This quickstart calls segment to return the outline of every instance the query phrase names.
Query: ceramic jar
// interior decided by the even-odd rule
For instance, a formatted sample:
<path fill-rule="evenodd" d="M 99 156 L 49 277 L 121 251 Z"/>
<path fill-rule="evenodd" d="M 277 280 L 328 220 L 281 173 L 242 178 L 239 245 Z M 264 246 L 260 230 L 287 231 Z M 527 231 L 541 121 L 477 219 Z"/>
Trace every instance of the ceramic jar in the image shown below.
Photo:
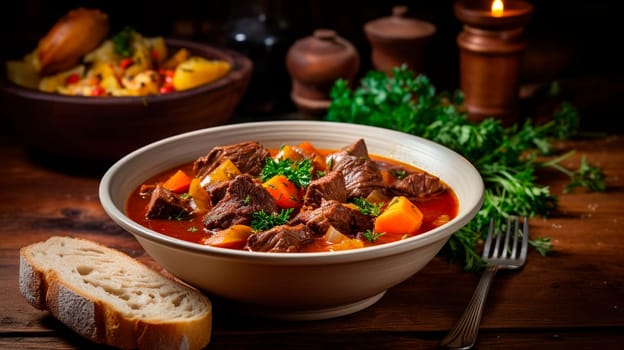
<path fill-rule="evenodd" d="M 371 58 L 374 69 L 390 73 L 393 68 L 405 64 L 417 74 L 424 73 L 425 67 L 426 46 L 432 37 L 436 32 L 436 28 L 432 23 L 412 18 L 407 17 L 408 8 L 405 6 L 396 6 L 392 8 L 392 15 L 367 22 L 364 26 L 364 32 L 371 45 Z"/>
<path fill-rule="evenodd" d="M 311 36 L 297 40 L 289 49 L 286 56 L 286 65 L 292 81 L 291 98 L 300 110 L 308 114 L 322 114 L 327 110 L 330 104 L 330 92 L 336 80 L 345 79 L 351 83 L 357 75 L 360 65 L 360 59 L 359 54 L 353 45 L 347 40 L 338 35 L 333 29 L 316 29 Z"/>

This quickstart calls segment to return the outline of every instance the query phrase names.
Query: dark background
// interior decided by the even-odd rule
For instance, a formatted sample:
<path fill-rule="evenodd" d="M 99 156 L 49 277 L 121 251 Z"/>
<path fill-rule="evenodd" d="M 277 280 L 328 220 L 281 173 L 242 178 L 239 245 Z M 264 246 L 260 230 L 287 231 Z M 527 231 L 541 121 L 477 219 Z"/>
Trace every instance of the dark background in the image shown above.
<path fill-rule="evenodd" d="M 428 47 L 425 73 L 440 92 L 458 89 L 458 52 L 456 38 L 463 25 L 453 15 L 453 1 L 385 1 L 363 0 L 336 1 L 322 0 L 281 1 L 199 1 L 179 0 L 169 3 L 149 1 L 54 1 L 26 0 L 3 3 L 1 12 L 2 58 L 18 58 L 32 50 L 54 23 L 71 9 L 81 7 L 98 8 L 109 14 L 112 33 L 129 24 L 146 36 L 159 36 L 187 38 L 220 46 L 230 46 L 226 38 L 234 31 L 232 24 L 244 17 L 266 13 L 274 26 L 265 26 L 281 43 L 269 54 L 255 52 L 256 69 L 263 70 L 262 84 L 271 86 L 260 90 L 251 89 L 248 94 L 262 94 L 258 99 L 274 98 L 278 101 L 262 113 L 288 113 L 294 108 L 288 97 L 290 82 L 284 67 L 285 51 L 295 40 L 310 35 L 316 28 L 332 28 L 356 46 L 361 56 L 360 76 L 370 69 L 370 47 L 363 30 L 363 25 L 370 20 L 390 15 L 393 5 L 408 5 L 409 16 L 432 22 L 438 29 Z M 532 1 L 535 7 L 534 15 L 526 28 L 525 37 L 528 43 L 521 72 L 522 94 L 535 97 L 554 81 L 560 82 L 561 98 L 574 100 L 581 113 L 608 118 L 620 110 L 615 101 L 622 96 L 622 58 L 617 52 L 622 43 L 621 14 L 608 1 L 550 0 L 546 1 Z M 248 109 L 251 114 L 260 110 Z"/>

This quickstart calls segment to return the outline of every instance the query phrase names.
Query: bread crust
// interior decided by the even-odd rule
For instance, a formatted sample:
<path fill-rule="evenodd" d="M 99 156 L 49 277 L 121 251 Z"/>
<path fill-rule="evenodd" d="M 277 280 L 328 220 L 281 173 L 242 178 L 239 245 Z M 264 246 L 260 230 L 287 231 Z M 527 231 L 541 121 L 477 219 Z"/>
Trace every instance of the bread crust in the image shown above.
<path fill-rule="evenodd" d="M 208 298 L 195 289 L 166 277 L 127 255 L 121 252 L 84 239 L 59 236 L 21 248 L 20 253 L 19 285 L 21 294 L 33 306 L 41 310 L 47 310 L 57 319 L 79 334 L 92 341 L 124 349 L 201 349 L 208 345 L 211 337 L 212 319 L 212 305 Z M 143 293 L 153 294 L 162 293 L 165 297 L 148 299 L 149 305 L 140 305 L 132 297 Z M 162 315 L 173 314 L 168 318 L 151 315 L 144 309 L 148 307 L 152 309 L 162 307 Z M 126 285 L 142 279 L 155 287 L 143 288 Z M 111 278 L 93 279 L 90 268 L 103 270 L 103 275 Z M 104 256 L 94 264 L 88 261 L 92 250 Z M 106 262 L 108 261 L 122 271 L 127 271 L 128 276 L 118 276 Z M 119 307 L 125 300 L 131 307 L 130 312 Z M 76 249 L 84 249 L 86 256 L 76 256 Z M 175 295 L 177 304 L 172 307 L 170 295 Z M 111 285 L 120 287 L 104 293 Z"/>

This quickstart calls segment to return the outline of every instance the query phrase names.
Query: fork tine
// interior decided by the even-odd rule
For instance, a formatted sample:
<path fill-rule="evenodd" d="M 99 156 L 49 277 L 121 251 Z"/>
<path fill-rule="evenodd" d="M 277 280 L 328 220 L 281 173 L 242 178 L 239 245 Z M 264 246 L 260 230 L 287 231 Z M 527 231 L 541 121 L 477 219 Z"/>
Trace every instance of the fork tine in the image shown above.
<path fill-rule="evenodd" d="M 520 257 L 521 261 L 524 261 L 526 259 L 528 248 L 529 235 L 528 230 L 528 221 L 527 217 L 524 217 L 524 221 L 522 233 L 522 244 L 521 248 Z"/>
<path fill-rule="evenodd" d="M 493 235 L 494 227 L 494 221 L 495 220 L 491 219 L 489 224 L 488 233 L 484 246 L 482 256 L 484 259 L 487 258 L 489 253 Z"/>
<path fill-rule="evenodd" d="M 518 239 L 519 233 L 519 218 L 515 216 L 514 220 L 513 229 L 513 240 L 512 247 L 510 255 L 511 258 L 515 258 L 517 257 Z"/>
<path fill-rule="evenodd" d="M 491 255 L 491 257 L 496 259 L 497 258 L 501 257 L 501 251 L 500 253 L 501 247 L 501 241 L 502 233 L 499 227 L 498 226 L 495 230 L 496 239 L 494 245 L 494 249 Z M 496 225 L 499 226 L 501 225 Z"/>
<path fill-rule="evenodd" d="M 501 252 L 500 258 L 504 258 L 509 257 L 510 252 L 511 252 L 509 248 L 510 240 L 512 232 L 512 218 L 511 216 L 507 218 L 507 222 L 505 235 L 504 240 L 503 249 Z M 515 237 L 515 231 L 514 233 L 514 239 Z"/>

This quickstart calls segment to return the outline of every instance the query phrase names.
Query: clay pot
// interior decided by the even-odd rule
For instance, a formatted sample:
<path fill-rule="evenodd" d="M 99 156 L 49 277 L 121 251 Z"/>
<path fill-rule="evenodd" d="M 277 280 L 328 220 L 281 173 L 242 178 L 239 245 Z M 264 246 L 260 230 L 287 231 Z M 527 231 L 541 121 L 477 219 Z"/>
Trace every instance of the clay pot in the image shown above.
<path fill-rule="evenodd" d="M 431 23 L 416 19 L 406 17 L 408 9 L 406 6 L 395 6 L 392 10 L 392 16 L 380 18 L 367 22 L 364 26 L 364 31 L 372 47 L 371 57 L 374 68 L 387 73 L 391 73 L 392 68 L 405 64 L 416 73 L 423 73 L 425 69 L 425 56 L 426 46 L 436 31 L 436 27 Z"/>
<path fill-rule="evenodd" d="M 291 98 L 298 108 L 305 113 L 314 115 L 324 113 L 330 105 L 330 92 L 336 80 L 343 79 L 352 83 L 358 72 L 360 65 L 359 53 L 351 43 L 337 34 L 334 30 L 326 29 L 316 29 L 312 35 L 298 40 L 288 50 L 286 58 L 286 64 L 292 83 Z"/>

